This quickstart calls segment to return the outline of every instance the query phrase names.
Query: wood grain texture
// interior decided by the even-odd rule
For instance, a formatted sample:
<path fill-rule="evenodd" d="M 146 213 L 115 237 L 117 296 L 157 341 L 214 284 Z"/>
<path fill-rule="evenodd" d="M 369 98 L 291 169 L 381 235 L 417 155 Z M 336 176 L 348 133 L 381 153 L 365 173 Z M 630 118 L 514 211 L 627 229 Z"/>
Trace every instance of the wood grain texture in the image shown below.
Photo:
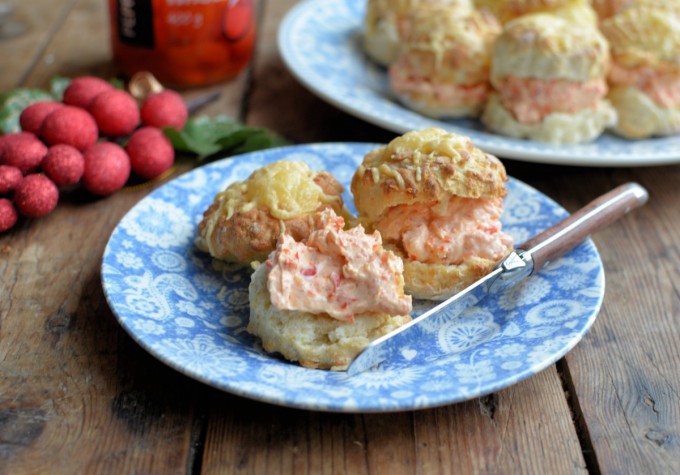
<path fill-rule="evenodd" d="M 49 216 L 35 220 L 22 220 L 14 229 L 0 236 L 0 466 L 0 473 L 187 473 L 195 469 L 197 444 L 203 431 L 204 410 L 207 388 L 167 368 L 134 343 L 116 322 L 106 302 L 100 282 L 100 263 L 107 239 L 122 216 L 161 182 L 118 192 L 110 197 L 95 198 L 80 190 L 61 193 L 58 208 Z M 29 34 L 8 42 L 0 42 L 0 57 L 11 58 L 9 70 L 3 65 L 3 86 L 46 87 L 52 76 L 98 75 L 107 78 L 115 74 L 110 55 L 106 1 L 84 0 L 76 2 L 21 2 L 16 15 L 52 21 L 44 26 L 45 35 Z M 245 87 L 244 79 L 240 78 L 222 87 L 220 99 L 201 112 L 238 116 Z M 191 158 L 180 158 L 173 178 L 196 164 Z M 19 41 L 29 53 L 8 54 Z M 207 90 L 194 89 L 187 96 L 204 94 Z M 38 13 L 41 6 L 48 16 Z"/>
<path fill-rule="evenodd" d="M 387 414 L 327 414 L 281 408 L 239 399 L 230 400 L 225 404 L 217 397 L 212 400 L 202 468 L 205 474 L 256 474 L 267 473 L 324 474 L 397 474 L 430 473 L 445 474 L 468 473 L 549 473 L 554 474 L 585 473 L 585 464 L 558 376 L 553 366 L 535 377 L 495 394 L 456 405 L 414 412 Z"/>
<path fill-rule="evenodd" d="M 649 473 L 649 467 L 655 467 L 654 473 L 680 473 L 680 380 L 678 371 L 680 331 L 677 320 L 680 313 L 680 272 L 678 248 L 680 225 L 676 217 L 680 195 L 677 185 L 680 175 L 679 166 L 640 170 L 636 175 L 639 181 L 650 190 L 650 200 L 647 205 L 596 237 L 606 268 L 607 290 L 603 310 L 589 336 L 567 358 L 575 392 L 597 455 L 597 463 L 603 473 Z"/>
<path fill-rule="evenodd" d="M 171 370 L 140 348 L 119 326 L 106 303 L 100 281 L 100 261 L 107 239 L 121 217 L 159 183 L 97 200 L 78 190 L 63 194 L 56 212 L 42 219 L 21 221 L 12 231 L 0 235 L 0 474 L 85 473 L 170 473 L 421 474 L 496 473 L 680 473 L 680 351 L 676 342 L 680 341 L 680 219 L 680 166 L 614 169 L 555 166 L 504 160 L 509 174 L 533 186 L 572 212 L 619 184 L 635 180 L 650 190 L 650 203 L 594 236 L 604 264 L 607 284 L 603 308 L 592 329 L 567 357 L 534 377 L 492 395 L 440 408 L 392 414 L 333 414 L 282 408 L 236 397 L 205 386 Z M 296 143 L 337 141 L 386 142 L 396 135 L 347 115 L 308 92 L 286 69 L 277 50 L 276 35 L 280 21 L 296 0 L 261 0 L 262 20 L 253 69 L 230 82 L 208 88 L 182 91 L 187 99 L 218 90 L 222 96 L 200 112 L 211 115 L 224 114 L 271 128 Z M 100 75 L 108 78 L 116 73 L 110 58 L 106 0 L 13 0 L 17 19 L 28 25 L 23 35 L 0 40 L 0 88 L 45 87 L 52 76 Z M 174 177 L 196 165 L 190 158 L 181 158 Z"/>
<path fill-rule="evenodd" d="M 32 67 L 38 62 L 48 60 L 43 54 L 43 50 L 63 23 L 64 19 L 72 8 L 75 0 L 52 2 L 37 1 L 31 2 L 16 0 L 10 0 L 6 2 L 10 7 L 12 12 L 5 20 L 11 25 L 4 25 L 0 31 L 10 31 L 6 36 L 0 35 L 0 50 L 2 54 L 2 67 L 0 67 L 0 90 L 5 91 L 23 85 Z"/>

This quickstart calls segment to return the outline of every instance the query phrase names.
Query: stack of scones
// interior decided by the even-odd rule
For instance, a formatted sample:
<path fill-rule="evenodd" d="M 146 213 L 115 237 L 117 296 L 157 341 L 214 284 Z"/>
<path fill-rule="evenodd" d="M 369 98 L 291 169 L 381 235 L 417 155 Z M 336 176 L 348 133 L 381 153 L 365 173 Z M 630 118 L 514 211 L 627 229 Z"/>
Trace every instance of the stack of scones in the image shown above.
<path fill-rule="evenodd" d="M 631 139 L 680 134 L 680 0 L 478 0 L 474 1 L 414 0 L 368 0 L 364 26 L 364 48 L 370 58 L 387 69 L 391 92 L 404 106 L 424 115 L 439 119 L 470 117 L 478 118 L 491 131 L 502 135 L 556 144 L 573 144 L 593 142 L 606 130 Z"/>

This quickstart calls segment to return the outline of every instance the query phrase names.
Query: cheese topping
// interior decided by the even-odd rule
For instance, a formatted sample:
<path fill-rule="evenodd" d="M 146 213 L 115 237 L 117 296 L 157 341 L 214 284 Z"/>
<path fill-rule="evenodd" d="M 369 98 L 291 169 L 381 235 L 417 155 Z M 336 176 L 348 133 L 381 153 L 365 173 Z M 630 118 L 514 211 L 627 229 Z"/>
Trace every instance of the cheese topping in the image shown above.
<path fill-rule="evenodd" d="M 471 199 L 452 197 L 449 201 L 438 204 L 421 203 L 408 206 L 402 205 L 391 208 L 376 227 L 386 241 L 399 243 L 409 258 L 422 262 L 457 265 L 474 256 L 497 261 L 505 257 L 512 246 L 512 238 L 501 231 L 502 198 L 494 199 Z"/>
<path fill-rule="evenodd" d="M 338 201 L 341 197 L 326 195 L 323 191 L 314 181 L 315 172 L 302 162 L 281 160 L 255 170 L 247 180 L 233 183 L 215 198 L 221 202 L 221 206 L 226 209 L 225 219 L 229 219 L 236 211 L 245 211 L 259 205 L 267 208 L 272 216 L 278 219 L 284 220 L 313 212 L 322 204 Z"/>
<path fill-rule="evenodd" d="M 447 133 L 440 129 L 434 128 L 428 128 L 417 132 L 413 131 L 393 139 L 388 145 L 372 151 L 367 154 L 357 171 L 357 175 L 361 177 L 369 170 L 374 183 L 378 183 L 383 176 L 396 179 L 399 187 L 403 189 L 404 181 L 398 170 L 399 165 L 406 167 L 411 167 L 417 170 L 437 157 L 448 157 L 447 161 L 454 162 L 462 157 L 483 153 L 476 150 L 469 138 L 464 136 L 451 133 Z"/>
<path fill-rule="evenodd" d="M 306 242 L 297 242 L 286 233 L 280 237 L 276 248 L 265 264 L 270 268 L 267 284 L 272 304 L 280 309 L 300 311 L 317 314 L 324 313 L 339 320 L 352 321 L 354 315 L 368 313 L 386 313 L 392 315 L 406 315 L 412 310 L 411 297 L 403 294 L 403 261 L 393 253 L 383 249 L 381 235 L 376 232 L 367 236 L 361 226 L 343 232 L 344 220 L 328 208 L 315 218 L 320 221 L 319 229 L 311 234 Z"/>

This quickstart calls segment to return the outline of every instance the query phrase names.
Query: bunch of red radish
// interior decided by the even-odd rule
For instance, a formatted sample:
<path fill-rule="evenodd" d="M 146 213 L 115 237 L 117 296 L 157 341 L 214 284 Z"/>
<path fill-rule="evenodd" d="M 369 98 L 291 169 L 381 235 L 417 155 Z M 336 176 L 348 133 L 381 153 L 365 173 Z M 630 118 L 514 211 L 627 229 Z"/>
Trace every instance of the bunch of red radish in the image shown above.
<path fill-rule="evenodd" d="M 172 167 L 175 157 L 173 146 L 161 129 L 165 127 L 183 128 L 188 117 L 186 104 L 178 93 L 168 89 L 148 95 L 140 104 L 128 93 L 99 78 L 86 76 L 73 79 L 64 92 L 63 102 L 49 101 L 36 102 L 26 107 L 20 114 L 21 132 L 0 136 L 0 232 L 7 230 L 15 225 L 20 214 L 30 218 L 42 217 L 53 211 L 58 202 L 60 189 L 81 185 L 90 193 L 103 196 L 116 192 L 126 184 L 132 173 L 145 180 L 155 179 Z M 118 141 L 125 141 L 125 146 L 120 145 Z"/>

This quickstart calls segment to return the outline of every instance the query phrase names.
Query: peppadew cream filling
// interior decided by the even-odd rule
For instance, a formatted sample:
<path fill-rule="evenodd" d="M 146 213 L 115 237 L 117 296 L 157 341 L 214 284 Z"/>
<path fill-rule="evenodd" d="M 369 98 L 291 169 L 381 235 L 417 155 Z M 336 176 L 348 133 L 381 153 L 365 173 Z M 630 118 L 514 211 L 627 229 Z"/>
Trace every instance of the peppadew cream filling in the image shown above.
<path fill-rule="evenodd" d="M 324 313 L 339 320 L 352 321 L 354 315 L 368 313 L 386 313 L 392 315 L 406 315 L 412 310 L 411 297 L 403 294 L 403 264 L 400 258 L 390 251 L 383 249 L 380 233 L 366 234 L 361 226 L 344 231 L 344 220 L 329 209 L 319 214 L 320 225 L 318 230 L 313 232 L 305 242 L 297 242 L 285 233 L 278 240 L 277 247 L 266 262 L 269 269 L 267 284 L 272 304 L 280 309 L 300 311 L 317 314 Z"/>
<path fill-rule="evenodd" d="M 676 71 L 666 71 L 658 70 L 648 67 L 625 68 L 614 63 L 609 73 L 609 79 L 613 85 L 629 86 L 638 88 L 647 95 L 659 106 L 663 108 L 680 108 L 680 73 Z"/>
<path fill-rule="evenodd" d="M 439 204 L 420 203 L 412 205 L 401 205 L 391 208 L 376 226 L 386 243 L 395 243 L 404 251 L 408 258 L 425 263 L 437 263 L 455 265 L 460 264 L 473 256 L 494 260 L 500 260 L 506 256 L 513 244 L 512 238 L 501 230 L 502 198 L 492 199 L 472 199 L 453 197 L 447 201 Z"/>
<path fill-rule="evenodd" d="M 414 75 L 409 72 L 411 68 L 406 64 L 398 61 L 390 68 L 389 78 L 392 90 L 411 95 L 418 99 L 427 99 L 440 105 L 453 107 L 460 106 L 474 106 L 485 102 L 490 92 L 490 86 L 487 81 L 474 84 L 457 84 L 422 76 Z"/>
<path fill-rule="evenodd" d="M 594 109 L 600 100 L 604 98 L 608 90 L 605 79 L 596 79 L 584 82 L 559 79 L 551 80 L 546 80 L 534 78 L 520 78 L 512 76 L 508 76 L 499 81 L 497 87 L 504 107 L 509 110 L 518 121 L 524 124 L 535 124 L 540 122 L 548 115 L 555 112 L 574 113 L 587 108 Z"/>

